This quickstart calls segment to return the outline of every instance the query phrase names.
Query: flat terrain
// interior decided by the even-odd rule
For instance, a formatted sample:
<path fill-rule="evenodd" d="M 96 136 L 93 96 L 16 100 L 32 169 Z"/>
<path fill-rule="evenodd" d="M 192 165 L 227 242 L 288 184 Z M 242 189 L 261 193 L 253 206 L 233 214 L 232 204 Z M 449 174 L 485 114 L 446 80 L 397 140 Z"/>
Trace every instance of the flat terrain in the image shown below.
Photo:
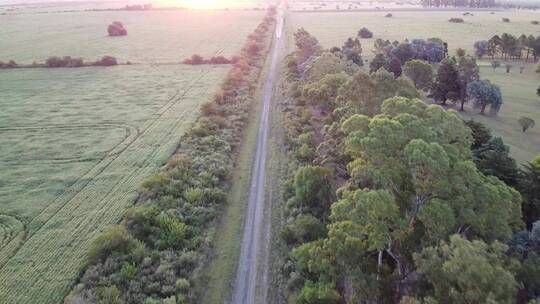
<path fill-rule="evenodd" d="M 264 11 L 109 11 L 105 12 L 84 12 L 10 15 L 2 16 L 0 61 L 14 60 L 19 63 L 29 63 L 46 60 L 49 56 L 66 56 L 81 57 L 87 60 L 94 60 L 105 55 L 111 55 L 123 62 L 127 61 L 142 63 L 179 62 L 195 53 L 205 56 L 223 55 L 228 56 L 235 55 L 242 46 L 245 39 L 263 17 Z M 121 21 L 129 33 L 124 37 L 108 37 L 107 26 L 114 21 Z"/>
<path fill-rule="evenodd" d="M 303 27 L 319 39 L 324 47 L 342 46 L 343 42 L 349 37 L 356 37 L 358 30 L 363 27 L 370 29 L 374 34 L 373 39 L 362 39 L 363 55 L 369 60 L 372 56 L 373 42 L 378 38 L 402 41 L 406 39 L 439 37 L 448 42 L 451 52 L 460 47 L 472 53 L 474 41 L 487 40 L 496 34 L 509 33 L 516 35 L 527 34 L 532 34 L 536 36 L 540 34 L 540 26 L 529 23 L 533 20 L 540 20 L 540 13 L 523 11 L 497 11 L 493 14 L 488 11 L 471 11 L 475 16 L 462 16 L 464 11 L 440 11 L 392 12 L 393 18 L 385 18 L 386 11 L 375 12 L 299 12 L 290 14 L 291 27 L 295 29 Z M 464 18 L 465 22 L 460 24 L 447 22 L 452 17 Z M 502 17 L 511 18 L 510 24 L 501 21 Z"/>
<path fill-rule="evenodd" d="M 172 153 L 180 142 L 181 137 L 198 115 L 199 107 L 216 89 L 230 66 L 194 66 L 159 64 L 174 59 L 178 61 L 194 52 L 207 56 L 232 55 L 238 52 L 246 37 L 262 19 L 263 12 L 236 12 L 192 12 L 196 15 L 173 18 L 171 14 L 186 14 L 190 12 L 119 12 L 131 25 L 130 36 L 114 39 L 104 36 L 105 26 L 83 13 L 77 16 L 57 14 L 8 16 L 8 21 L 0 30 L 3 43 L 0 58 L 10 57 L 20 61 L 45 58 L 52 54 L 97 58 L 104 54 L 115 56 L 125 60 L 136 60 L 142 64 L 104 68 L 1 70 L 0 78 L 0 303 L 60 303 L 78 275 L 92 239 L 101 231 L 118 222 L 127 208 L 133 204 L 141 180 L 157 170 Z M 25 22 L 15 18 L 22 18 L 32 24 L 32 18 L 47 18 L 20 29 Z M 87 38 L 97 22 L 95 39 Z M 66 30 L 58 32 L 53 29 L 62 25 Z M 153 29 L 138 34 L 150 25 Z M 9 47 L 4 47 L 4 41 L 9 41 Z"/>
<path fill-rule="evenodd" d="M 510 148 L 511 154 L 517 161 L 521 163 L 532 160 L 536 156 L 540 154 L 540 98 L 536 94 L 536 90 L 540 82 L 540 76 L 534 72 L 535 68 L 534 64 L 528 64 L 522 75 L 519 72 L 519 66 L 516 62 L 514 67 L 509 74 L 502 68 L 497 68 L 494 72 L 488 62 L 480 62 L 481 76 L 500 86 L 503 97 L 504 103 L 497 117 L 477 115 L 475 110 L 469 108 L 464 115 L 466 118 L 470 118 L 481 121 L 491 128 L 494 134 L 502 137 L 504 141 Z M 517 119 L 523 116 L 530 117 L 536 121 L 536 126 L 525 133 L 523 133 Z"/>
<path fill-rule="evenodd" d="M 384 18 L 385 12 L 304 12 L 290 13 L 290 33 L 302 26 L 316 37 L 324 47 L 341 46 L 348 37 L 355 37 L 358 30 L 365 26 L 374 33 L 373 39 L 361 39 L 364 58 L 370 60 L 373 56 L 373 41 L 378 38 L 401 41 L 405 39 L 439 37 L 448 42 L 451 55 L 458 48 L 466 49 L 469 53 L 473 52 L 473 43 L 478 40 L 488 39 L 494 35 L 506 32 L 516 35 L 525 34 L 540 35 L 540 26 L 531 24 L 530 21 L 540 19 L 540 13 L 524 11 L 498 11 L 493 14 L 486 11 L 473 11 L 474 16 L 462 16 L 463 12 L 432 11 L 428 12 L 393 12 L 393 18 Z M 519 62 L 513 62 L 514 67 L 510 74 L 505 73 L 504 66 L 493 71 L 488 60 L 481 64 L 481 77 L 492 81 L 500 86 L 505 102 L 498 117 L 480 116 L 471 108 L 463 116 L 484 121 L 493 131 L 496 136 L 501 136 L 511 149 L 511 154 L 521 163 L 530 160 L 540 153 L 540 103 L 540 98 L 536 96 L 536 89 L 540 82 L 540 76 L 534 72 L 535 68 L 533 63 L 525 64 L 526 68 L 523 74 L 519 74 Z M 535 119 L 537 126 L 523 134 L 517 121 L 522 115 Z M 447 22 L 450 17 L 463 17 L 466 22 L 461 24 Z M 511 18 L 510 24 L 501 21 L 502 17 Z"/>

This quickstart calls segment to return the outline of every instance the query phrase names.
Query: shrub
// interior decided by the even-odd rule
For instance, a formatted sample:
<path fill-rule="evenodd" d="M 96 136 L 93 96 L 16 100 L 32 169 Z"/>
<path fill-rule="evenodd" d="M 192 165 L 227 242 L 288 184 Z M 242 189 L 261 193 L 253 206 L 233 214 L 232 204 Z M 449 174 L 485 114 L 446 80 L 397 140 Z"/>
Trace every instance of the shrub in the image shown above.
<path fill-rule="evenodd" d="M 491 62 L 491 65 L 493 69 L 494 70 L 499 67 L 500 67 L 501 63 L 498 61 L 495 60 Z"/>
<path fill-rule="evenodd" d="M 175 285 L 176 289 L 178 292 L 187 293 L 191 285 L 189 281 L 187 279 L 183 278 L 179 278 L 178 280 L 177 278 Z"/>
<path fill-rule="evenodd" d="M 449 22 L 454 23 L 463 23 L 464 21 L 464 19 L 462 18 L 451 18 L 450 17 Z"/>
<path fill-rule="evenodd" d="M 509 23 L 510 21 L 510 19 L 508 18 L 502 18 L 502 22 Z"/>
<path fill-rule="evenodd" d="M 105 56 L 98 60 L 93 63 L 94 66 L 114 66 L 118 65 L 117 59 L 115 57 L 109 56 Z"/>
<path fill-rule="evenodd" d="M 535 125 L 535 121 L 532 119 L 528 117 L 520 117 L 518 121 L 520 125 L 522 128 L 522 132 L 526 132 L 529 129 L 534 127 Z"/>
<path fill-rule="evenodd" d="M 196 65 L 201 65 L 205 63 L 205 61 L 203 57 L 197 54 L 195 54 L 190 57 L 192 58 L 186 59 L 182 62 L 185 64 Z"/>
<path fill-rule="evenodd" d="M 18 65 L 15 61 L 11 60 L 6 63 L 1 61 L 0 62 L 0 69 L 6 69 L 17 68 L 18 66 Z"/>
<path fill-rule="evenodd" d="M 364 27 L 363 28 L 359 30 L 358 35 L 361 38 L 368 39 L 373 37 L 373 33 L 368 29 Z"/>
<path fill-rule="evenodd" d="M 536 25 L 540 24 L 540 22 L 536 20 L 534 20 L 530 22 L 532 23 L 530 24 Z"/>
<path fill-rule="evenodd" d="M 127 35 L 127 30 L 126 30 L 121 22 L 116 21 L 109 25 L 107 29 L 109 36 L 123 36 Z"/>
<path fill-rule="evenodd" d="M 45 65 L 50 68 L 72 67 L 80 67 L 84 66 L 84 61 L 80 58 L 73 58 L 69 56 L 60 57 L 54 56 L 53 57 L 49 57 L 46 61 Z"/>
<path fill-rule="evenodd" d="M 507 63 L 506 65 L 505 63 L 506 73 L 510 73 L 510 72 L 513 67 L 513 65 L 509 63 Z"/>
<path fill-rule="evenodd" d="M 97 237 L 94 241 L 91 247 L 88 255 L 89 261 L 94 262 L 108 257 L 114 254 L 127 254 L 134 250 L 137 246 L 141 245 L 125 230 L 124 226 L 117 225 Z"/>
<path fill-rule="evenodd" d="M 393 14 L 392 13 L 388 13 L 384 16 L 387 18 L 389 18 L 393 17 Z"/>
<path fill-rule="evenodd" d="M 114 285 L 110 287 L 101 287 L 96 289 L 96 296 L 98 300 L 99 303 L 106 304 L 123 304 L 124 302 L 121 297 L 121 293 L 119 289 L 115 286 Z"/>

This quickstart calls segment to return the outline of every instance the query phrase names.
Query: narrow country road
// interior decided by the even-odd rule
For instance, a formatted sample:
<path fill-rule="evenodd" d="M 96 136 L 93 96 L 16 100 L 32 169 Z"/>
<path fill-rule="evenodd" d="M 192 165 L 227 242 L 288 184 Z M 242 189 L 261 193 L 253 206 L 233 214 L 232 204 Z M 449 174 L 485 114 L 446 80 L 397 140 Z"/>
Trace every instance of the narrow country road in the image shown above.
<path fill-rule="evenodd" d="M 232 304 L 245 304 L 264 303 L 265 299 L 257 296 L 265 292 L 257 290 L 258 284 L 267 271 L 262 268 L 267 267 L 266 263 L 260 263 L 258 255 L 269 240 L 263 236 L 264 222 L 265 171 L 269 128 L 269 115 L 275 82 L 278 75 L 279 54 L 280 46 L 285 39 L 282 37 L 284 21 L 284 11 L 283 5 L 278 8 L 276 31 L 270 54 L 271 60 L 269 71 L 263 90 L 263 107 L 257 137 L 255 158 L 252 166 L 250 187 L 247 201 L 246 212 L 242 233 L 242 241 L 232 297 Z"/>

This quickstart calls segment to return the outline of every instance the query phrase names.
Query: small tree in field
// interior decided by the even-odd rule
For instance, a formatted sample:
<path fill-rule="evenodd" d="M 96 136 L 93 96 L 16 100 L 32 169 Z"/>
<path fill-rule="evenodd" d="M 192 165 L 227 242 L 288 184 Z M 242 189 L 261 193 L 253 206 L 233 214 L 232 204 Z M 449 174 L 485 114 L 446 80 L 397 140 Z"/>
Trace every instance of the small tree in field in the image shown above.
<path fill-rule="evenodd" d="M 109 36 L 123 36 L 127 35 L 127 30 L 126 30 L 121 22 L 116 21 L 114 22 L 108 26 L 108 29 L 107 29 Z"/>
<path fill-rule="evenodd" d="M 363 28 L 359 30 L 358 35 L 359 37 L 364 39 L 368 39 L 373 37 L 373 33 L 368 29 L 364 27 Z"/>
<path fill-rule="evenodd" d="M 518 121 L 520 125 L 522 128 L 522 132 L 526 132 L 529 129 L 534 127 L 535 125 L 535 121 L 532 119 L 528 117 L 520 117 Z"/>
<path fill-rule="evenodd" d="M 480 40 L 482 41 L 476 41 L 474 44 L 475 51 L 475 55 L 479 58 L 481 58 L 485 55 L 487 54 L 488 46 L 488 41 L 484 40 Z"/>
<path fill-rule="evenodd" d="M 505 65 L 506 71 L 506 73 L 510 73 L 510 72 L 513 67 L 513 65 L 508 63 Z"/>
<path fill-rule="evenodd" d="M 489 106 L 492 114 L 497 114 L 501 107 L 503 102 L 502 97 L 499 86 L 493 84 L 488 80 L 478 80 L 472 82 L 467 85 L 467 95 L 474 100 L 474 108 L 480 109 L 480 113 L 483 114 L 485 113 L 485 109 Z"/>
<path fill-rule="evenodd" d="M 497 70 L 495 69 L 501 66 L 499 65 L 501 65 L 499 61 L 494 60 L 494 61 L 491 62 L 491 67 L 492 65 L 493 70 Z"/>
<path fill-rule="evenodd" d="M 414 84 L 417 89 L 425 90 L 429 89 L 432 83 L 433 79 L 433 70 L 430 64 L 426 63 L 423 61 L 414 59 L 416 60 L 411 60 L 406 62 L 403 69 L 404 74 L 412 80 Z"/>

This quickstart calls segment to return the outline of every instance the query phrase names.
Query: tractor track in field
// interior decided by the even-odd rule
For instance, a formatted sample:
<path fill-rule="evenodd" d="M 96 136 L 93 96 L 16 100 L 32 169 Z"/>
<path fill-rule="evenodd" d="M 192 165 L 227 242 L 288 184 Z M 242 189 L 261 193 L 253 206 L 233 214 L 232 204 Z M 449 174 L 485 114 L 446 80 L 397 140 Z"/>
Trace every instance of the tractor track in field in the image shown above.
<path fill-rule="evenodd" d="M 232 304 L 244 304 L 265 303 L 268 266 L 266 251 L 270 240 L 267 229 L 270 224 L 265 213 L 265 199 L 266 163 L 268 144 L 269 122 L 269 116 L 275 84 L 278 74 L 278 67 L 281 47 L 285 40 L 282 36 L 284 21 L 284 11 L 282 7 L 278 11 L 277 23 L 270 55 L 271 59 L 270 67 L 263 90 L 263 105 L 257 137 L 255 157 L 252 165 L 250 185 L 246 207 L 246 211 L 241 240 L 240 253 L 232 295 Z"/>

